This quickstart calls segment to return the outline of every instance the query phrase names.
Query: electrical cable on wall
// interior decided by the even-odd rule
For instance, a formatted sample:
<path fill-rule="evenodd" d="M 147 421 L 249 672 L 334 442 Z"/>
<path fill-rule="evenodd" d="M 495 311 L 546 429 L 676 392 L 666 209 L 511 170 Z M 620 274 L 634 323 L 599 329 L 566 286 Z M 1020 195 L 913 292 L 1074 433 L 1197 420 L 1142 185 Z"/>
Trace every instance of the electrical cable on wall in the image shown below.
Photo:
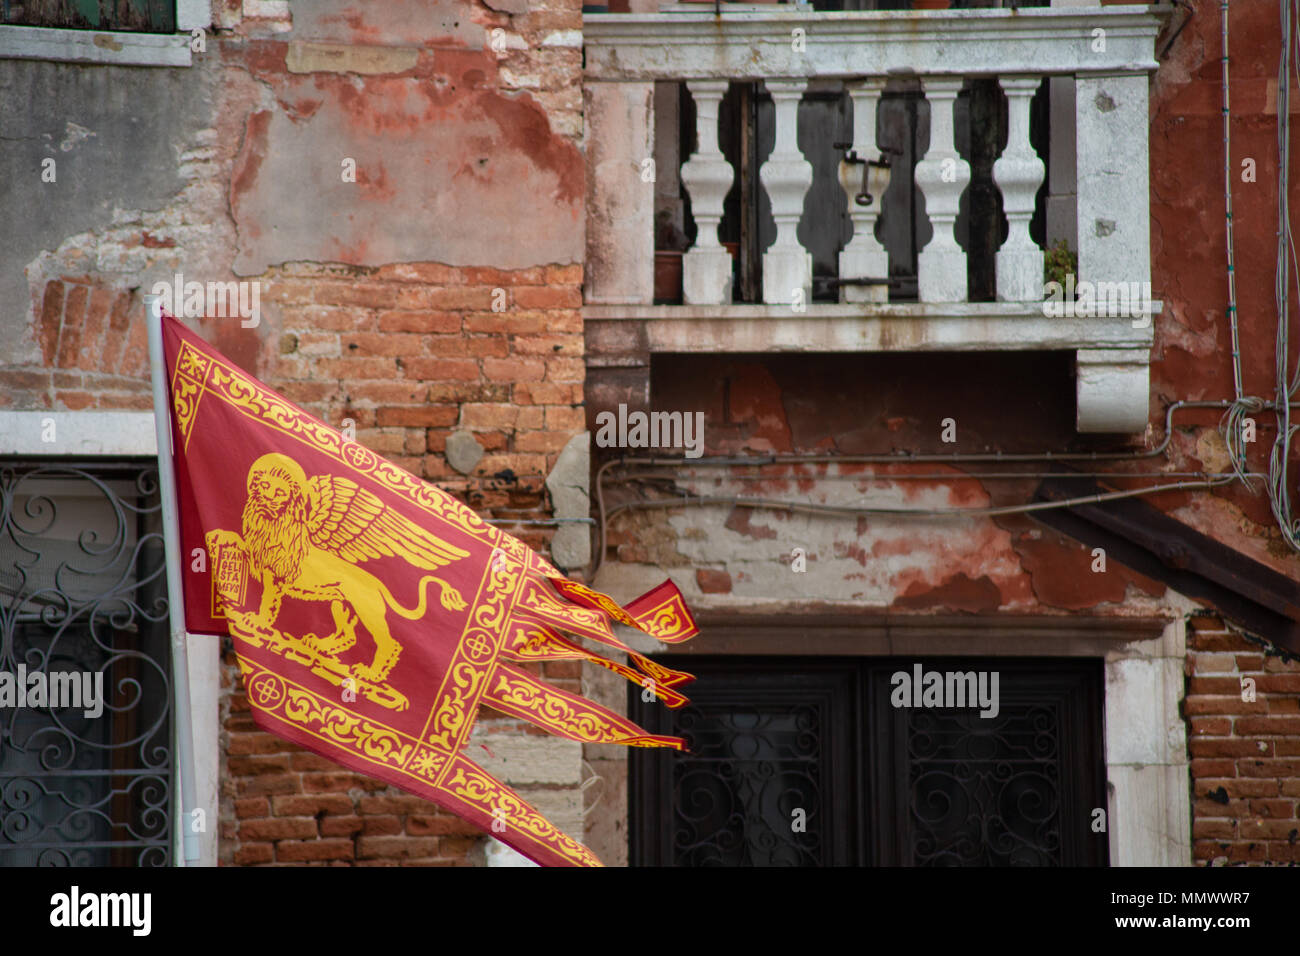
<path fill-rule="evenodd" d="M 1288 459 L 1292 438 L 1300 426 L 1292 425 L 1289 400 L 1300 384 L 1300 369 L 1291 377 L 1289 353 L 1290 288 L 1296 264 L 1296 256 L 1289 215 L 1290 91 L 1293 48 L 1300 42 L 1296 27 L 1300 19 L 1300 0 L 1280 0 L 1279 9 L 1282 45 L 1278 69 L 1277 118 L 1278 217 L 1275 298 L 1278 319 L 1275 348 L 1276 398 L 1284 403 L 1275 409 L 1279 429 L 1270 454 L 1269 471 L 1269 497 L 1274 517 L 1285 539 L 1294 550 L 1300 551 L 1300 529 L 1292 515 Z M 1300 80 L 1300 50 L 1293 60 Z"/>
<path fill-rule="evenodd" d="M 1265 480 L 1271 510 L 1285 540 L 1292 549 L 1300 552 L 1300 524 L 1292 516 L 1289 488 L 1288 450 L 1300 424 L 1291 424 L 1291 404 L 1300 382 L 1300 365 L 1292 377 L 1289 359 L 1290 284 L 1299 271 L 1289 217 L 1289 83 L 1293 66 L 1300 81 L 1300 0 L 1280 0 L 1282 50 L 1278 68 L 1278 242 L 1275 294 L 1278 317 L 1275 351 L 1277 378 L 1273 402 L 1245 393 L 1236 284 L 1231 142 L 1231 120 L 1228 0 L 1220 2 L 1222 51 L 1221 64 L 1228 306 L 1234 398 L 1226 401 L 1175 401 L 1166 407 L 1165 438 L 1154 450 L 1132 453 L 1068 453 L 944 455 L 781 455 L 699 459 L 625 458 L 608 461 L 597 470 L 595 484 L 599 544 L 590 575 L 595 577 L 604 562 L 608 519 L 623 511 L 717 504 L 819 514 L 920 516 L 1003 515 L 1174 490 L 1207 489 L 1238 481 L 1254 492 L 1256 478 Z M 615 465 L 685 466 L 841 463 L 936 463 L 1062 461 L 1133 461 L 1165 455 L 1172 438 L 1172 414 L 1184 407 L 1224 408 L 1218 428 L 1227 448 L 1233 474 L 1223 478 L 1207 476 L 1200 481 L 1163 484 L 1067 501 L 1041 502 L 982 509 L 897 509 L 825 505 L 733 496 L 695 496 L 680 490 L 675 498 L 627 502 L 607 512 L 604 503 L 604 474 Z M 1245 447 L 1246 418 L 1268 409 L 1274 410 L 1279 424 L 1266 474 L 1249 471 Z M 1149 474 L 1093 473 L 1097 477 L 1153 477 Z"/>

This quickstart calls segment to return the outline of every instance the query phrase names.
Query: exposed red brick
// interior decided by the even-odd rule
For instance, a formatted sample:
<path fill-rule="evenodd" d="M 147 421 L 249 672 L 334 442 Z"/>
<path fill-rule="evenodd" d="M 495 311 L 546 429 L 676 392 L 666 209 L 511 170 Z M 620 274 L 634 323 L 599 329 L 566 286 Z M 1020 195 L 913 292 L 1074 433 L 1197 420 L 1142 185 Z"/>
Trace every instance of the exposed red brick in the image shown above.
<path fill-rule="evenodd" d="M 403 373 L 407 379 L 435 381 L 477 381 L 480 376 L 478 362 L 471 359 L 441 359 L 409 358 L 403 360 Z"/>
<path fill-rule="evenodd" d="M 462 321 L 461 314 L 454 312 L 425 310 L 423 311 L 389 311 L 381 312 L 378 317 L 378 326 L 380 331 L 385 332 L 437 333 L 453 334 L 459 332 Z"/>
<path fill-rule="evenodd" d="M 432 857 L 437 855 L 440 837 L 385 836 L 362 836 L 358 838 L 356 854 L 358 859 L 408 859 L 418 857 Z"/>
<path fill-rule="evenodd" d="M 301 839 L 314 838 L 318 833 L 315 820 L 308 818 L 275 818 L 271 819 L 246 820 L 239 826 L 239 836 L 241 840 L 262 840 Z"/>
<path fill-rule="evenodd" d="M 338 769 L 337 763 L 315 754 L 309 753 L 293 753 L 290 758 L 290 766 L 293 771 L 323 771 L 332 772 Z"/>
<path fill-rule="evenodd" d="M 473 267 L 463 270 L 465 280 L 468 284 L 492 287 L 501 287 L 517 285 L 541 285 L 548 281 L 548 270 L 538 267 L 510 271 L 483 267 Z M 580 279 L 574 284 L 580 284 Z"/>
<path fill-rule="evenodd" d="M 422 350 L 422 339 L 419 335 L 404 333 L 382 333 L 361 332 L 340 335 L 340 341 L 344 355 L 364 357 L 373 355 L 404 356 L 419 355 Z"/>
<path fill-rule="evenodd" d="M 505 382 L 518 382 L 541 381 L 548 373 L 549 363 L 538 359 L 512 358 L 486 358 L 482 360 L 483 373 L 490 381 Z"/>
<path fill-rule="evenodd" d="M 412 836 L 433 836 L 450 835 L 477 836 L 482 832 L 471 824 L 457 817 L 446 814 L 437 815 L 412 815 L 406 818 L 406 833 Z"/>
<path fill-rule="evenodd" d="M 91 292 L 87 306 L 80 346 L 79 367 L 87 370 L 104 369 L 105 335 L 109 325 L 111 311 L 115 296 L 114 292 L 106 288 L 97 286 Z"/>
<path fill-rule="evenodd" d="M 297 842 L 281 842 L 275 845 L 276 862 L 297 862 L 331 860 L 351 860 L 355 852 L 352 839 L 320 839 L 311 841 Z"/>
<path fill-rule="evenodd" d="M 43 298 L 39 329 L 39 336 L 43 360 L 46 366 L 53 366 L 58 352 L 59 338 L 62 324 L 65 295 L 63 283 L 57 280 L 50 280 L 46 285 Z"/>
<path fill-rule="evenodd" d="M 385 407 L 377 409 L 377 423 L 382 427 L 396 426 L 407 427 L 428 427 L 449 426 L 455 424 L 458 416 L 457 408 L 445 406 L 429 406 L 398 407 Z"/>
<path fill-rule="evenodd" d="M 393 814 L 383 816 L 370 816 L 364 817 L 362 830 L 364 834 L 378 836 L 400 834 L 403 830 L 402 820 Z"/>
<path fill-rule="evenodd" d="M 264 817 L 269 814 L 270 802 L 264 797 L 254 797 L 250 798 L 234 800 L 236 815 L 241 818 L 252 817 Z"/>
<path fill-rule="evenodd" d="M 332 816 L 321 819 L 319 826 L 321 837 L 350 837 L 360 832 L 364 825 L 364 819 L 357 816 Z"/>
<path fill-rule="evenodd" d="M 545 282 L 557 284 L 567 284 L 581 287 L 583 280 L 583 267 L 580 263 L 560 266 L 547 266 Z"/>
<path fill-rule="evenodd" d="M 237 865 L 252 865 L 272 862 L 274 858 L 274 849 L 270 843 L 243 843 L 234 851 L 233 860 Z"/>
<path fill-rule="evenodd" d="M 520 287 L 515 289 L 513 295 L 514 303 L 524 309 L 576 309 L 582 307 L 582 295 L 579 287 L 558 284 L 554 286 L 532 287 Z"/>
<path fill-rule="evenodd" d="M 302 784 L 299 774 L 278 774 L 236 779 L 237 790 L 241 795 L 248 796 L 260 794 L 285 794 L 302 792 Z"/>
<path fill-rule="evenodd" d="M 707 593 L 730 593 L 732 588 L 732 579 L 729 572 L 712 569 L 701 569 L 696 570 L 696 582 L 702 592 Z"/>
<path fill-rule="evenodd" d="M 450 357 L 501 358 L 509 354 L 509 344 L 504 335 L 478 335 L 468 336 L 457 334 L 428 336 L 424 341 L 427 353 L 431 355 Z"/>
<path fill-rule="evenodd" d="M 73 368 L 79 365 L 80 347 L 86 311 L 90 296 L 90 288 L 85 285 L 77 284 L 67 287 L 63 315 L 63 321 L 56 360 L 57 366 L 61 368 Z"/>
<path fill-rule="evenodd" d="M 227 754 L 232 756 L 237 755 L 269 754 L 281 752 L 285 747 L 285 742 L 271 734 L 260 732 L 258 733 L 232 733 L 229 737 L 229 743 L 226 749 Z"/>
<path fill-rule="evenodd" d="M 69 410 L 77 411 L 92 407 L 97 403 L 97 396 L 88 392 L 59 391 L 55 393 L 56 403 Z"/>
<path fill-rule="evenodd" d="M 276 816 L 315 816 L 319 814 L 350 814 L 354 809 L 354 803 L 350 797 L 340 794 L 317 794 L 309 796 L 277 796 L 272 798 L 271 805 Z"/>

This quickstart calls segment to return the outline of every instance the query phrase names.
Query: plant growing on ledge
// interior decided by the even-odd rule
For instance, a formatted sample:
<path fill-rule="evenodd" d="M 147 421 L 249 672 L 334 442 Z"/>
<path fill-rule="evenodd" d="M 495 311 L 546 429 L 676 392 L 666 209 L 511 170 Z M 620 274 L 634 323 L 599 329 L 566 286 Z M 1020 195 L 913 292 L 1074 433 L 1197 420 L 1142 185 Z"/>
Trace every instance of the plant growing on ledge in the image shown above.
<path fill-rule="evenodd" d="M 1069 250 L 1066 239 L 1062 239 L 1047 250 L 1044 259 L 1044 279 L 1045 287 L 1048 283 L 1055 282 L 1063 287 L 1066 282 L 1066 275 L 1077 273 L 1077 254 Z"/>

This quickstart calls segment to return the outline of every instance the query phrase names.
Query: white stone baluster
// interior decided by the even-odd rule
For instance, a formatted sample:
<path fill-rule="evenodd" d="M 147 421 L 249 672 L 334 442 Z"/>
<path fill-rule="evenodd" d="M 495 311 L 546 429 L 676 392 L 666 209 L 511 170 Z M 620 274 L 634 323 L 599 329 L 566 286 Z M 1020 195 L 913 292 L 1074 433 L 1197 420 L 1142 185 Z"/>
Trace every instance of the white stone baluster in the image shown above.
<path fill-rule="evenodd" d="M 955 147 L 953 106 L 964 81 L 959 77 L 923 77 L 923 87 L 930 106 L 930 126 L 929 149 L 915 169 L 915 182 L 922 191 L 934 236 L 918 257 L 918 288 L 920 300 L 924 302 L 959 302 L 967 299 L 967 256 L 955 240 L 955 225 L 962 193 L 970 179 L 970 166 L 958 153 Z"/>
<path fill-rule="evenodd" d="M 865 172 L 863 165 L 841 163 L 841 184 L 846 194 L 849 215 L 853 225 L 853 237 L 839 255 L 839 274 L 841 278 L 888 278 L 888 252 L 875 237 L 875 226 L 882 207 L 882 195 L 871 194 L 871 205 L 859 205 L 854 198 L 862 191 Z M 884 78 L 871 78 L 848 83 L 848 90 L 853 103 L 853 131 L 852 148 L 860 160 L 869 161 L 877 158 L 876 127 L 877 105 L 885 83 Z M 843 302 L 888 302 L 888 285 L 841 285 L 839 299 Z"/>
<path fill-rule="evenodd" d="M 1030 143 L 1030 104 L 1041 83 L 1041 77 L 1000 77 L 1000 84 L 1008 99 L 1008 139 L 1006 148 L 993 167 L 994 180 L 1001 191 L 1009 229 L 1007 240 L 996 254 L 996 287 L 999 301 L 1040 301 L 1044 294 L 1044 253 L 1030 237 L 1029 224 L 1034 212 L 1036 194 L 1045 176 L 1045 165 Z"/>
<path fill-rule="evenodd" d="M 689 193 L 697 232 L 695 243 L 683 258 L 683 299 L 686 304 L 708 305 L 730 303 L 733 268 L 732 255 L 719 242 L 718 229 L 723 213 L 724 201 L 734 179 L 734 169 L 719 149 L 718 128 L 719 105 L 728 88 L 728 82 L 711 80 L 686 83 L 695 101 L 698 149 L 681 168 L 681 178 Z"/>
<path fill-rule="evenodd" d="M 760 171 L 760 178 L 769 198 L 777 233 L 774 243 L 763 256 L 763 300 L 769 304 L 807 305 L 811 297 L 812 257 L 800 244 L 796 232 L 803 210 L 804 198 L 812 182 L 813 168 L 799 150 L 797 142 L 797 111 L 807 81 L 803 79 L 769 79 L 764 81 L 775 107 L 775 140 L 772 152 Z"/>

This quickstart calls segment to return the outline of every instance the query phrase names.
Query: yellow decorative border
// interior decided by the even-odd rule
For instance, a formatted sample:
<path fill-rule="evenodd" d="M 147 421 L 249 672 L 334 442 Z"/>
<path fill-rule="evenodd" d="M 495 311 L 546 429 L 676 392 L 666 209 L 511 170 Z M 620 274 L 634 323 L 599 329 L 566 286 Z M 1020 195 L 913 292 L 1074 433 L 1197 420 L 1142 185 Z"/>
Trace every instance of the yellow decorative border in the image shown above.
<path fill-rule="evenodd" d="M 250 701 L 258 710 L 297 725 L 313 737 L 324 742 L 346 747 L 375 765 L 389 769 L 402 769 L 419 746 L 419 741 L 407 734 L 367 717 L 363 717 L 272 670 L 237 653 L 238 660 Z M 284 690 L 277 700 L 267 702 L 254 700 L 253 688 L 263 679 L 275 680 Z"/>
<path fill-rule="evenodd" d="M 600 611 L 563 603 L 551 592 L 544 580 L 530 577 L 520 600 L 520 607 L 528 610 L 535 616 L 568 630 L 574 631 L 607 643 L 618 643 L 606 618 Z"/>
<path fill-rule="evenodd" d="M 639 628 L 657 639 L 670 642 L 683 639 L 679 636 L 693 630 L 693 620 L 680 593 L 673 593 L 663 602 L 651 610 L 642 614 L 637 617 L 637 624 Z"/>
<path fill-rule="evenodd" d="M 524 578 L 522 566 L 516 561 L 503 557 L 487 564 L 484 577 L 472 605 L 473 613 L 452 656 L 436 696 L 437 705 L 430 715 L 420 737 L 432 747 L 453 752 L 459 750 L 470 732 L 474 715 L 491 669 L 500 653 L 509 626 L 508 617 Z"/>
<path fill-rule="evenodd" d="M 204 383 L 211 364 L 204 355 L 187 342 L 182 341 L 181 348 L 178 354 L 171 385 L 172 395 L 178 429 L 182 438 L 182 448 L 187 450 L 190 437 L 204 391 Z"/>
<path fill-rule="evenodd" d="M 673 685 L 690 681 L 694 676 L 666 668 L 630 651 L 631 659 L 642 669 L 638 670 L 590 651 L 555 632 L 541 622 L 515 621 L 513 625 L 512 638 L 502 650 L 502 659 L 523 663 L 548 660 L 584 660 L 603 667 L 638 685 L 646 687 L 646 677 L 652 678 L 649 688 L 667 707 L 675 709 L 689 703 L 689 699 L 674 689 Z"/>
<path fill-rule="evenodd" d="M 447 794 L 490 817 L 503 813 L 516 831 L 579 866 L 602 866 L 601 861 L 583 845 L 560 831 L 548 820 L 511 790 L 462 755 L 456 755 L 451 762 L 441 789 Z"/>
<path fill-rule="evenodd" d="M 620 744 L 635 746 L 684 748 L 683 742 L 678 738 L 647 734 L 633 722 L 597 704 L 546 684 L 532 675 L 501 662 L 493 673 L 483 700 L 499 710 L 530 721 L 557 735 L 582 742 Z"/>

